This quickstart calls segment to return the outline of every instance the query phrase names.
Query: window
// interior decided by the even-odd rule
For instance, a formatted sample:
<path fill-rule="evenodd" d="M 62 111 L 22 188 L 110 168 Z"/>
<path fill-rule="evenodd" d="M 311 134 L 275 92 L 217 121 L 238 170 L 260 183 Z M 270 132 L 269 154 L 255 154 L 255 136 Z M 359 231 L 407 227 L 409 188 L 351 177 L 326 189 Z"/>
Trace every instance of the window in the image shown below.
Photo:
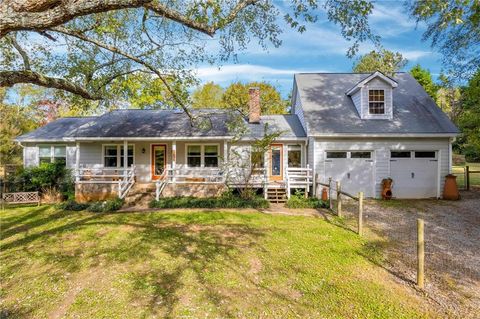
<path fill-rule="evenodd" d="M 372 114 L 385 114 L 385 107 L 384 90 L 369 90 L 369 113 Z"/>
<path fill-rule="evenodd" d="M 252 151 L 251 154 L 251 162 L 252 168 L 256 169 L 260 169 L 264 168 L 264 153 L 259 151 Z"/>
<path fill-rule="evenodd" d="M 411 152 L 409 151 L 391 151 L 391 158 L 410 158 L 411 156 Z"/>
<path fill-rule="evenodd" d="M 45 163 L 49 163 L 58 162 L 63 164 L 66 165 L 66 147 L 64 146 L 45 145 L 41 145 L 40 147 L 39 145 L 39 164 Z"/>
<path fill-rule="evenodd" d="M 187 167 L 218 167 L 219 161 L 219 145 L 187 145 Z"/>
<path fill-rule="evenodd" d="M 367 151 L 352 151 L 350 157 L 353 158 L 361 158 L 370 159 L 371 157 L 371 152 Z"/>
<path fill-rule="evenodd" d="M 436 152 L 434 151 L 415 151 L 415 158 L 435 158 L 436 156 Z"/>
<path fill-rule="evenodd" d="M 188 167 L 201 167 L 201 145 L 188 145 L 187 150 L 187 163 Z"/>
<path fill-rule="evenodd" d="M 112 167 L 114 168 L 119 167 L 123 167 L 124 155 L 123 145 L 103 145 L 104 151 L 104 167 Z M 134 164 L 134 145 L 128 145 L 127 152 L 127 166 L 130 167 Z"/>
<path fill-rule="evenodd" d="M 218 167 L 218 146 L 216 145 L 205 145 L 204 148 L 204 163 L 205 167 Z"/>
<path fill-rule="evenodd" d="M 331 152 L 326 152 L 326 155 L 327 159 L 338 158 L 347 158 L 347 152 L 333 152 L 329 151 Z"/>
<path fill-rule="evenodd" d="M 301 146 L 299 145 L 289 145 L 288 148 L 288 167 L 301 167 Z"/>

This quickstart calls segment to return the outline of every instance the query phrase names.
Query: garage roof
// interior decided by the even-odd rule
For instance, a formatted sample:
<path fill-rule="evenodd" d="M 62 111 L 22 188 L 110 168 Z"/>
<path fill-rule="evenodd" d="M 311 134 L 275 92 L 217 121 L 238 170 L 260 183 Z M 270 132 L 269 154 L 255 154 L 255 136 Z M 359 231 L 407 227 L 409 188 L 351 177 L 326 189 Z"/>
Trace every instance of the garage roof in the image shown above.
<path fill-rule="evenodd" d="M 308 135 L 353 134 L 373 134 L 377 135 L 402 134 L 447 134 L 456 135 L 459 131 L 455 126 L 434 102 L 419 83 L 409 73 L 399 72 L 394 75 L 393 80 L 399 84 L 393 91 L 393 120 L 375 119 L 361 119 L 351 99 L 346 93 L 355 85 L 371 75 L 370 73 L 303 73 L 295 75 L 295 82 L 304 112 Z"/>

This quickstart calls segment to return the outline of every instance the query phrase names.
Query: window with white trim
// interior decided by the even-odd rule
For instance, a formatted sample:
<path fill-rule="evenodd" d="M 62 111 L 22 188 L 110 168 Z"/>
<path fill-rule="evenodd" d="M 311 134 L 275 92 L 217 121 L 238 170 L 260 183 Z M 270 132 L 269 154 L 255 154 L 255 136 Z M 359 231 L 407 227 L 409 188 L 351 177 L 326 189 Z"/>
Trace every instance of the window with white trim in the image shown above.
<path fill-rule="evenodd" d="M 103 155 L 104 159 L 103 162 L 105 167 L 115 168 L 124 166 L 124 149 L 123 145 L 118 144 L 111 144 L 109 145 L 103 145 Z M 127 167 L 131 167 L 134 163 L 134 145 L 128 145 L 127 150 Z"/>
<path fill-rule="evenodd" d="M 39 145 L 39 164 L 46 163 L 51 163 L 58 162 L 62 163 L 66 166 L 66 146 L 58 145 Z"/>
<path fill-rule="evenodd" d="M 385 114 L 385 92 L 386 91 L 382 90 L 372 89 L 374 90 L 369 90 L 369 114 Z"/>
<path fill-rule="evenodd" d="M 219 161 L 219 145 L 213 144 L 189 144 L 191 145 L 186 145 L 186 149 L 187 165 L 189 167 L 218 167 Z"/>

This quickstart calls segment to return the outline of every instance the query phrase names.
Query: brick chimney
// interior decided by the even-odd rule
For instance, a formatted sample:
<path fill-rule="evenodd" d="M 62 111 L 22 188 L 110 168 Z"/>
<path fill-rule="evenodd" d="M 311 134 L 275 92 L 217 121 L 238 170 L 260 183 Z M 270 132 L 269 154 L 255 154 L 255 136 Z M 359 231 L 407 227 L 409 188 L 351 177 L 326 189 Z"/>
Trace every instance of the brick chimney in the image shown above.
<path fill-rule="evenodd" d="M 260 105 L 260 91 L 259 87 L 250 87 L 249 90 L 249 123 L 259 123 L 260 121 L 261 110 Z"/>

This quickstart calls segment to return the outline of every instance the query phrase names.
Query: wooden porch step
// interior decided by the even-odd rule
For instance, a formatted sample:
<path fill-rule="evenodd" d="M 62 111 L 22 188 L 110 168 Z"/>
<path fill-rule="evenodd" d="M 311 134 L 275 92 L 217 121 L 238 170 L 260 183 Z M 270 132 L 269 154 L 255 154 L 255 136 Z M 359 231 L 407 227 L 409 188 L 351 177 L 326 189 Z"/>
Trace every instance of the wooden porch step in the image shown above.
<path fill-rule="evenodd" d="M 271 188 L 267 189 L 267 200 L 271 203 L 284 203 L 287 201 L 287 197 L 286 190 L 287 189 L 278 187 L 276 188 Z"/>

